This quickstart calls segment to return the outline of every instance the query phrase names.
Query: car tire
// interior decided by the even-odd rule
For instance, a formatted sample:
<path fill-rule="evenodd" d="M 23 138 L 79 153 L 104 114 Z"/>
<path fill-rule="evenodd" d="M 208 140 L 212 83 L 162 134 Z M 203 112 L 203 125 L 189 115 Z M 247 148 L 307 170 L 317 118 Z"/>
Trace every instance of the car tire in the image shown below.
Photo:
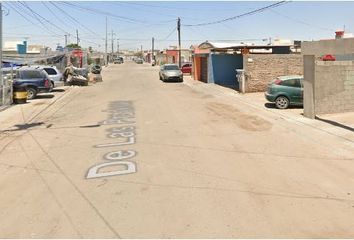
<path fill-rule="evenodd" d="M 159 74 L 159 80 L 162 80 L 162 78 Z"/>
<path fill-rule="evenodd" d="M 54 86 L 55 86 L 53 81 L 50 81 L 50 85 L 49 92 L 52 92 L 54 88 Z"/>
<path fill-rule="evenodd" d="M 27 91 L 27 99 L 29 100 L 34 99 L 37 95 L 37 90 L 33 88 L 30 87 L 26 89 Z"/>
<path fill-rule="evenodd" d="M 289 107 L 290 102 L 288 98 L 284 96 L 280 96 L 275 99 L 275 104 L 276 108 L 281 109 L 285 109 Z"/>

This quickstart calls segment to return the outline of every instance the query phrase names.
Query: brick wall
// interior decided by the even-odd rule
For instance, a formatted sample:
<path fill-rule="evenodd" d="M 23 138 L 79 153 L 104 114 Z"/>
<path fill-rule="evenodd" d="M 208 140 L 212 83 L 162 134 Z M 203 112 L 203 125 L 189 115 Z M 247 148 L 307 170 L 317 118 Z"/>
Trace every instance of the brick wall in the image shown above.
<path fill-rule="evenodd" d="M 279 76 L 290 75 L 303 75 L 303 59 L 301 55 L 287 54 L 250 54 L 244 56 L 244 67 L 246 75 L 246 92 L 262 92 L 266 91 L 268 83 L 274 79 Z"/>
<path fill-rule="evenodd" d="M 330 62 L 316 61 L 315 66 L 314 92 L 315 114 L 320 114 L 346 112 L 354 111 L 354 63 L 351 61 L 340 61 Z"/>

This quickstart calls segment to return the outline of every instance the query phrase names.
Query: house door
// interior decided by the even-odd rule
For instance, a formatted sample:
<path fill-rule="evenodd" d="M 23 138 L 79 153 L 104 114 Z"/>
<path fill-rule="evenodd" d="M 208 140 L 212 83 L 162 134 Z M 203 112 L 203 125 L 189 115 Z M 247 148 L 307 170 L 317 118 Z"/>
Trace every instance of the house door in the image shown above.
<path fill-rule="evenodd" d="M 208 81 L 208 62 L 206 57 L 202 57 L 201 60 L 201 75 L 200 80 L 203 82 L 207 83 Z"/>

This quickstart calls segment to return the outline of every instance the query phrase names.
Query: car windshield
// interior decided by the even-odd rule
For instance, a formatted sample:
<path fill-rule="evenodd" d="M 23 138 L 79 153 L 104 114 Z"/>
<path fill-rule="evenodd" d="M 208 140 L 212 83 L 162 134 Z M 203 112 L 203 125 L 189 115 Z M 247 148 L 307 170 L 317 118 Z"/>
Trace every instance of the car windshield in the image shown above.
<path fill-rule="evenodd" d="M 166 65 L 164 68 L 164 70 L 179 70 L 179 67 L 176 65 Z"/>

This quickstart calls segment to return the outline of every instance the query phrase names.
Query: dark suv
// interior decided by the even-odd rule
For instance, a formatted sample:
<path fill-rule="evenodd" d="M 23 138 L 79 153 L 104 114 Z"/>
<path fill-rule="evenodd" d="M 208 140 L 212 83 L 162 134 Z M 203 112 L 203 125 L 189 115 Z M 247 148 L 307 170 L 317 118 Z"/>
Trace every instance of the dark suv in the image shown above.
<path fill-rule="evenodd" d="M 14 87 L 25 87 L 27 91 L 27 99 L 34 99 L 37 95 L 39 93 L 49 92 L 51 88 L 51 86 L 48 74 L 43 70 L 39 69 L 31 68 L 19 68 L 14 71 L 15 73 L 13 84 Z"/>

